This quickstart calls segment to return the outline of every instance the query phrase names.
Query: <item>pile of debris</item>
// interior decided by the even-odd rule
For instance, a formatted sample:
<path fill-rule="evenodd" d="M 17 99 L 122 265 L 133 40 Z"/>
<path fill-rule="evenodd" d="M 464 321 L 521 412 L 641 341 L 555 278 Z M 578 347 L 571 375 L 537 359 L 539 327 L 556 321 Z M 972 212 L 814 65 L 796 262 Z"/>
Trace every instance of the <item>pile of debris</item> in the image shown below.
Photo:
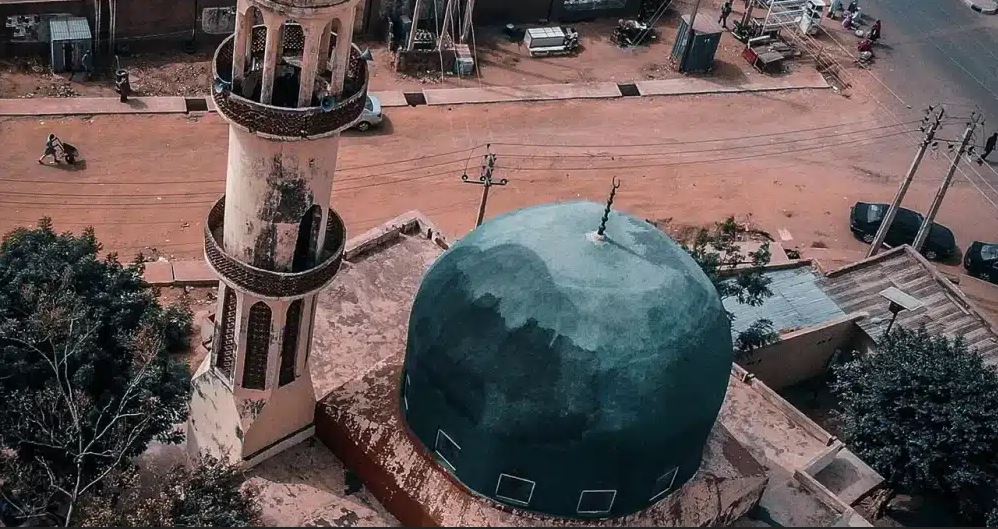
<path fill-rule="evenodd" d="M 47 97 L 66 98 L 77 97 L 82 95 L 75 90 L 71 84 L 63 78 L 57 75 L 53 75 L 52 81 L 48 84 L 36 86 L 33 90 L 24 95 L 18 96 L 21 98 Z"/>

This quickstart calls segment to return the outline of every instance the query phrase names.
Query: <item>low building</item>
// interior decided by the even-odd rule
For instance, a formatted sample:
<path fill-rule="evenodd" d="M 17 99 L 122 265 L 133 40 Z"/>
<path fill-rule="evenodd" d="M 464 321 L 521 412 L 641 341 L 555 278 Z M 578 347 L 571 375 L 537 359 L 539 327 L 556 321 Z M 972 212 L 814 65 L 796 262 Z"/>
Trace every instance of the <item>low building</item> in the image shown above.
<path fill-rule="evenodd" d="M 907 246 L 901 246 L 849 265 L 824 273 L 818 264 L 805 260 L 789 265 L 780 265 L 765 271 L 773 295 L 757 306 L 742 304 L 733 299 L 725 299 L 725 306 L 735 317 L 732 327 L 734 337 L 758 319 L 769 319 L 782 338 L 779 342 L 742 354 L 738 363 L 776 389 L 782 389 L 824 374 L 836 352 L 868 352 L 874 349 L 892 321 L 891 302 L 881 294 L 892 287 L 917 300 L 922 306 L 914 311 L 900 310 L 893 325 L 914 329 L 924 326 L 928 332 L 953 339 L 960 337 L 989 364 L 998 365 L 998 331 L 994 322 L 984 315 L 953 281 L 947 278 L 922 256 Z"/>

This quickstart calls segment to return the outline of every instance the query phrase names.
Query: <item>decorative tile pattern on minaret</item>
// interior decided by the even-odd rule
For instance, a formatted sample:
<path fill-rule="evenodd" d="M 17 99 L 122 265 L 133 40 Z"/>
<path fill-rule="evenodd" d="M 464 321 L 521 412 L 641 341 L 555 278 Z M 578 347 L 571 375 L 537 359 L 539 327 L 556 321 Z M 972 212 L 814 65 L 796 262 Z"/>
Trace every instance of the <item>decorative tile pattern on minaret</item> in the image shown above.
<path fill-rule="evenodd" d="M 235 32 L 218 47 L 214 57 L 213 99 L 220 115 L 230 123 L 226 192 L 209 212 L 205 230 L 205 257 L 220 279 L 216 325 L 211 354 L 194 375 L 187 444 L 192 455 L 206 451 L 250 466 L 312 435 L 315 397 L 307 361 L 316 294 L 331 282 L 340 266 L 346 237 L 344 223 L 329 204 L 340 134 L 359 118 L 367 98 L 367 65 L 351 40 L 359 0 L 238 0 Z"/>

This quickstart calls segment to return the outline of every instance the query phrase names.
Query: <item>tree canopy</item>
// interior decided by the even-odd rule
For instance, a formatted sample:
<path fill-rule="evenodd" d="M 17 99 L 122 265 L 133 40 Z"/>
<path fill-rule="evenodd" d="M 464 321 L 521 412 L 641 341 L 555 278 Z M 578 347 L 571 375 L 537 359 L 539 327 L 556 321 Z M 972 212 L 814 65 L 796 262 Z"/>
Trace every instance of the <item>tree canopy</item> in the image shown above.
<path fill-rule="evenodd" d="M 0 245 L 0 516 L 7 523 L 71 523 L 75 504 L 88 494 L 100 490 L 100 480 L 124 466 L 153 440 L 180 442 L 183 435 L 173 427 L 186 419 L 189 376 L 186 366 L 169 353 L 183 348 L 191 326 L 191 312 L 184 307 L 162 308 L 150 288 L 142 282 L 142 263 L 123 266 L 113 254 L 100 259 L 101 248 L 91 228 L 79 235 L 55 233 L 48 218 L 35 229 L 18 229 L 8 234 Z"/>
<path fill-rule="evenodd" d="M 733 217 L 728 217 L 725 221 L 715 224 L 712 229 L 700 228 L 690 239 L 679 242 L 697 263 L 715 287 L 722 301 L 732 296 L 741 303 L 753 306 L 761 305 L 772 293 L 768 287 L 770 281 L 762 272 L 762 268 L 770 262 L 772 256 L 768 243 L 751 252 L 743 252 L 739 238 L 743 231 Z M 773 328 L 771 320 L 761 319 L 752 324 L 736 338 L 736 345 L 739 352 L 744 353 L 780 340 L 779 335 Z M 728 318 L 733 320 L 735 316 L 728 311 Z"/>
<path fill-rule="evenodd" d="M 961 512 L 968 521 L 981 525 L 993 501 L 993 484 L 998 476 L 998 375 L 993 367 L 985 365 L 977 353 L 968 349 L 962 340 L 930 335 L 925 329 L 913 330 L 898 328 L 883 339 L 875 353 L 863 355 L 835 367 L 832 388 L 839 401 L 842 432 L 850 447 L 884 476 L 891 485 L 904 491 L 942 494 L 959 502 Z"/>
<path fill-rule="evenodd" d="M 253 487 L 245 486 L 243 473 L 228 462 L 206 455 L 190 466 L 179 465 L 154 482 L 143 487 L 133 469 L 118 474 L 111 479 L 108 488 L 110 493 L 93 498 L 82 507 L 81 525 L 99 527 L 246 527 L 260 525 L 260 510 L 256 501 L 257 493 Z"/>

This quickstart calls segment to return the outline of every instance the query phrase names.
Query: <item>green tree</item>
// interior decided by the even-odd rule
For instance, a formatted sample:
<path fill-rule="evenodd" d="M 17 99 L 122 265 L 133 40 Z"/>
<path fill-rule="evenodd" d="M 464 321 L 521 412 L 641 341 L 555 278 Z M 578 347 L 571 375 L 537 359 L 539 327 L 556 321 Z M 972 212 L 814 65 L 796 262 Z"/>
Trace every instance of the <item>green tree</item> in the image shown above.
<path fill-rule="evenodd" d="M 122 266 L 113 255 L 99 259 L 100 246 L 91 228 L 79 236 L 55 233 L 48 218 L 41 221 L 37 229 L 17 229 L 6 236 L 0 246 L 0 515 L 5 523 L 72 524 L 77 504 L 88 495 L 99 493 L 106 477 L 129 464 L 130 459 L 145 450 L 150 441 L 180 442 L 183 435 L 173 427 L 186 419 L 189 376 L 185 365 L 171 356 L 169 351 L 181 348 L 190 330 L 190 318 L 185 308 L 163 309 L 142 279 L 142 263 Z"/>
<path fill-rule="evenodd" d="M 111 478 L 106 493 L 95 497 L 82 507 L 81 525 L 97 527 L 244 527 L 260 525 L 260 513 L 255 489 L 244 485 L 245 477 L 240 470 L 228 462 L 204 455 L 201 460 L 190 466 L 178 466 L 154 483 L 143 488 L 134 469 L 130 469 Z"/>
<path fill-rule="evenodd" d="M 833 367 L 832 389 L 839 401 L 843 435 L 852 449 L 884 476 L 890 485 L 906 492 L 939 494 L 953 500 L 966 520 L 979 526 L 993 503 L 993 484 L 998 476 L 998 375 L 993 367 L 985 365 L 978 353 L 968 350 L 964 342 L 930 335 L 924 328 L 916 331 L 899 328 L 883 339 L 875 353 L 864 355 Z"/>
<path fill-rule="evenodd" d="M 680 243 L 697 263 L 717 290 L 722 300 L 733 297 L 740 303 L 756 306 L 760 305 L 773 294 L 768 287 L 770 280 L 762 273 L 762 268 L 770 262 L 772 254 L 767 242 L 754 252 L 743 252 L 740 242 L 742 230 L 733 217 L 728 217 L 724 222 L 718 223 L 710 229 L 702 228 L 687 240 Z M 754 323 L 737 337 L 736 346 L 741 353 L 779 341 L 779 334 L 773 329 L 771 321 L 762 319 Z M 734 315 L 728 312 L 729 319 L 734 319 Z"/>

